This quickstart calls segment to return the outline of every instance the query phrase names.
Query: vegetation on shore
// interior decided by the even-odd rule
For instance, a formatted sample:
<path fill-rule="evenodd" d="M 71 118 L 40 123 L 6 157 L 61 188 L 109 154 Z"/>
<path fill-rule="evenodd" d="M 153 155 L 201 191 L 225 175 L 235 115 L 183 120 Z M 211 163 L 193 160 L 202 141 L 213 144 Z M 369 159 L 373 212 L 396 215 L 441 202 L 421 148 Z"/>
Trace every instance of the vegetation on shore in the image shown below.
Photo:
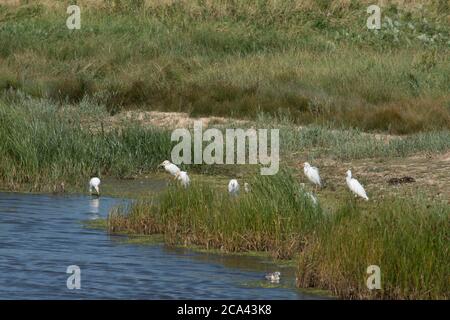
<path fill-rule="evenodd" d="M 268 116 L 263 114 L 259 114 L 254 125 L 259 128 L 275 128 L 280 129 L 280 147 L 286 158 L 290 158 L 292 153 L 303 152 L 307 151 L 309 158 L 331 157 L 342 160 L 346 160 L 372 158 L 381 158 L 404 157 L 423 152 L 439 154 L 438 153 L 445 152 L 450 149 L 450 130 L 442 130 L 416 133 L 404 136 L 378 136 L 365 133 L 357 129 L 346 129 L 344 128 L 336 129 L 331 126 L 319 125 L 313 125 L 302 127 L 297 127 L 292 119 L 285 115 Z"/>
<path fill-rule="evenodd" d="M 194 182 L 188 190 L 173 185 L 156 200 L 140 200 L 127 207 L 119 207 L 112 211 L 108 219 L 108 227 L 111 232 L 125 232 L 129 234 L 162 234 L 166 243 L 188 245 L 227 252 L 239 252 L 256 251 L 266 252 L 279 259 L 298 259 L 298 285 L 303 288 L 312 287 L 327 289 L 342 298 L 354 298 L 447 299 L 450 291 L 449 276 L 448 246 L 450 209 L 446 203 L 426 201 L 418 196 L 412 199 L 400 199 L 393 196 L 362 203 L 344 195 L 330 208 L 326 205 L 328 200 L 319 194 L 319 205 L 314 205 L 309 196 L 288 170 L 273 176 L 258 176 L 250 181 L 251 193 L 242 193 L 237 197 L 230 196 L 224 188 L 212 188 L 209 183 Z M 369 291 L 366 286 L 366 268 L 371 265 L 380 265 L 382 276 L 382 290 Z"/>
<path fill-rule="evenodd" d="M 297 283 L 301 287 L 316 287 L 329 289 L 335 294 L 342 298 L 401 299 L 448 299 L 450 292 L 450 267 L 449 256 L 450 205 L 443 203 L 431 203 L 423 199 L 419 195 L 412 199 L 401 199 L 395 198 L 382 200 L 362 211 L 359 204 L 342 202 L 339 208 L 334 213 L 333 219 L 327 224 L 322 225 L 317 232 L 310 237 L 307 246 L 300 252 Z M 380 266 L 381 276 L 381 290 L 368 290 L 366 283 L 368 277 L 367 268 L 371 265 Z"/>
<path fill-rule="evenodd" d="M 78 102 L 87 96 L 106 106 L 111 114 L 125 109 L 138 108 L 189 112 L 192 116 L 211 115 L 253 119 L 262 112 L 272 114 L 289 111 L 296 123 L 307 124 L 312 123 L 379 131 L 401 134 L 450 128 L 450 64 L 448 59 L 450 35 L 447 1 L 396 1 L 382 7 L 382 30 L 376 31 L 366 29 L 368 1 L 157 1 L 77 1 L 82 9 L 82 30 L 68 30 L 65 25 L 67 1 L 38 1 L 22 6 L 0 5 L 0 91 L 21 91 L 32 96 L 62 102 Z"/>
<path fill-rule="evenodd" d="M 160 196 L 154 204 L 151 200 L 136 203 L 122 211 L 120 209 L 110 215 L 109 222 L 110 230 L 114 232 L 126 231 L 130 233 L 148 234 L 159 233 L 164 234 L 165 241 L 172 244 L 183 243 L 234 252 L 245 251 L 273 251 L 276 257 L 292 258 L 300 249 L 304 240 L 302 234 L 306 234 L 319 222 L 320 208 L 313 205 L 311 200 L 289 174 L 283 172 L 271 177 L 259 176 L 251 181 L 252 192 L 242 194 L 238 197 L 230 196 L 224 187 L 223 190 L 212 189 L 209 183 L 194 183 L 187 190 L 174 186 Z"/>
<path fill-rule="evenodd" d="M 80 103 L 74 108 L 63 108 L 44 100 L 33 100 L 21 97 L 15 101 L 0 101 L 0 183 L 13 190 L 26 186 L 32 191 L 55 191 L 63 181 L 67 187 L 85 187 L 90 176 L 109 176 L 122 177 L 143 172 L 155 171 L 162 157 L 169 156 L 172 145 L 169 132 L 159 128 L 146 128 L 134 125 L 101 131 L 101 119 L 97 124 L 99 128 L 84 126 L 81 117 L 91 117 L 92 122 L 105 116 L 103 109 L 86 101 Z"/>
<path fill-rule="evenodd" d="M 172 185 L 156 198 L 137 201 L 127 208 L 120 208 L 111 213 L 108 225 L 109 231 L 136 234 L 163 235 L 165 241 L 172 244 L 189 244 L 201 248 L 233 252 L 260 251 L 285 259 L 299 259 L 298 284 L 303 287 L 312 286 L 330 290 L 342 298 L 448 298 L 448 254 L 449 206 L 445 202 L 422 200 L 418 195 L 408 199 L 403 195 L 396 199 L 374 194 L 374 203 L 356 203 L 344 194 L 331 198 L 332 190 L 325 190 L 319 194 L 319 206 L 315 206 L 290 169 L 283 169 L 278 175 L 267 177 L 257 175 L 247 179 L 251 186 L 251 192 L 234 198 L 227 194 L 224 184 L 213 183 L 206 177 L 195 179 L 188 190 Z M 106 109 L 86 98 L 78 104 L 62 106 L 44 99 L 40 100 L 14 94 L 0 98 L 0 181 L 11 189 L 24 184 L 30 184 L 30 190 L 51 191 L 61 180 L 72 186 L 84 185 L 90 175 L 114 176 L 121 177 L 154 171 L 163 158 L 168 158 L 172 147 L 169 130 L 130 123 L 124 127 L 115 127 L 108 123 Z M 449 150 L 447 132 L 420 133 L 405 137 L 391 137 L 388 141 L 354 130 L 339 130 L 318 126 L 300 128 L 288 119 L 260 115 L 253 125 L 280 128 L 282 157 L 287 156 L 281 167 L 292 159 L 292 152 L 299 151 L 305 156 L 350 159 L 369 157 L 401 157 L 423 151 L 444 152 Z M 383 290 L 375 293 L 366 290 L 364 268 L 371 264 L 377 264 L 382 268 Z M 190 172 L 204 169 L 193 167 L 187 168 Z"/>
<path fill-rule="evenodd" d="M 80 103 L 61 105 L 46 99 L 36 99 L 19 92 L 0 96 L 0 185 L 13 190 L 54 191 L 62 182 L 70 189 L 84 187 L 90 176 L 109 176 L 117 178 L 126 178 L 155 172 L 162 160 L 169 159 L 172 148 L 176 142 L 171 141 L 171 129 L 145 125 L 130 121 L 116 126 L 111 123 L 105 106 L 100 105 L 86 97 Z M 288 164 L 301 154 L 305 159 L 334 158 L 338 160 L 403 157 L 425 152 L 432 153 L 440 153 L 450 151 L 450 131 L 425 132 L 401 137 L 392 137 L 387 141 L 354 129 L 346 129 L 336 130 L 331 127 L 317 125 L 302 127 L 296 126 L 294 121 L 284 115 L 282 117 L 259 114 L 256 121 L 244 124 L 240 127 L 275 128 L 280 129 L 280 149 L 282 165 Z M 242 166 L 223 166 L 190 165 L 184 167 L 190 172 L 232 175 L 243 170 Z M 220 130 L 225 130 L 222 125 L 214 125 Z M 245 171 L 256 169 L 245 166 Z"/>
<path fill-rule="evenodd" d="M 79 0 L 82 11 L 82 30 L 70 31 L 65 27 L 67 1 L 36 1 L 18 6 L 0 4 L 0 181 L 0 185 L 11 190 L 55 191 L 62 182 L 69 189 L 84 186 L 90 176 L 128 177 L 153 172 L 162 160 L 171 158 L 170 129 L 130 122 L 119 126 L 109 124 L 110 116 L 129 109 L 189 112 L 191 116 L 214 115 L 250 119 L 240 127 L 280 128 L 281 168 L 294 165 L 275 176 L 248 178 L 252 191 L 232 198 L 209 177 L 196 178 L 188 190 L 172 185 L 156 198 L 135 201 L 131 206 L 114 209 L 107 222 L 110 231 L 163 236 L 166 242 L 229 252 L 265 252 L 282 259 L 298 259 L 298 286 L 325 288 L 344 298 L 449 299 L 449 205 L 439 198 L 432 200 L 420 195 L 385 196 L 375 192 L 368 203 L 361 203 L 331 187 L 319 192 L 319 205 L 315 206 L 295 176 L 300 159 L 331 159 L 341 161 L 372 158 L 376 161 L 425 153 L 442 153 L 450 151 L 450 64 L 449 57 L 450 32 L 447 1 L 396 1 L 383 7 L 383 27 L 379 32 L 365 29 L 367 1 L 171 1 L 119 0 L 94 2 Z M 382 276 L 382 290 L 370 292 L 365 286 L 367 265 L 380 265 Z M 237 174 L 238 168 L 200 166 L 186 166 L 189 172 Z"/>

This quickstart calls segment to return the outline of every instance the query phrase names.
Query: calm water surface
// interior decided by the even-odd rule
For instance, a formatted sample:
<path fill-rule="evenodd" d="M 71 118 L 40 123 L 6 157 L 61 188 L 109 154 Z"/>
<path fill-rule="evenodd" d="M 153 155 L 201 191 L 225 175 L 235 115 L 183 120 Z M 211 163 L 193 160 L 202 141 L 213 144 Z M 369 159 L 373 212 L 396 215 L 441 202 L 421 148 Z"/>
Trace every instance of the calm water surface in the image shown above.
<path fill-rule="evenodd" d="M 0 193 L 0 299 L 203 299 L 303 299 L 314 298 L 303 294 L 293 287 L 294 276 L 287 271 L 281 284 L 268 286 L 263 278 L 265 272 L 274 271 L 274 267 L 270 261 L 260 258 L 232 256 L 209 255 L 180 249 L 168 248 L 163 245 L 141 245 L 126 243 L 123 236 L 112 236 L 101 230 L 89 229 L 83 226 L 83 221 L 105 217 L 112 206 L 119 204 L 122 200 L 107 197 L 95 198 L 74 195 L 64 196 Z M 71 275 L 65 272 L 69 265 L 78 265 L 81 270 L 81 290 L 69 290 L 66 285 L 67 278 Z"/>

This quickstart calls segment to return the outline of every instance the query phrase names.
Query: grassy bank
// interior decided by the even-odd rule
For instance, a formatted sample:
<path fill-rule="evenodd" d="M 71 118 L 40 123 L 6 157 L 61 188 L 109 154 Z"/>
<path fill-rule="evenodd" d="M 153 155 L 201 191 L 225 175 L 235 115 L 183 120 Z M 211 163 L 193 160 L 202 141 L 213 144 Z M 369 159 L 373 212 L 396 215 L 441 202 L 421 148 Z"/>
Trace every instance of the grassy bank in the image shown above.
<path fill-rule="evenodd" d="M 243 194 L 238 198 L 230 197 L 225 188 L 211 188 L 211 183 L 202 183 L 194 184 L 187 190 L 175 187 L 171 188 L 158 199 L 156 203 L 144 201 L 133 205 L 129 214 L 127 209 L 118 211 L 111 214 L 109 221 L 110 230 L 114 232 L 126 231 L 132 233 L 145 234 L 162 233 L 168 243 L 175 244 L 181 243 L 232 252 L 247 251 L 267 251 L 273 253 L 278 257 L 292 258 L 302 245 L 304 240 L 302 234 L 307 234 L 320 220 L 320 208 L 313 205 L 310 199 L 290 175 L 284 173 L 268 178 L 258 178 L 251 180 L 252 192 L 247 194 Z"/>
<path fill-rule="evenodd" d="M 68 188 L 84 186 L 88 178 L 94 175 L 126 178 L 144 175 L 155 171 L 162 160 L 169 159 L 172 148 L 176 142 L 170 142 L 170 129 L 152 126 L 135 121 L 128 120 L 117 123 L 112 120 L 105 107 L 86 97 L 79 103 L 61 105 L 50 100 L 32 98 L 21 93 L 14 93 L 0 97 L 0 182 L 5 187 L 12 190 L 53 191 L 63 182 Z M 303 159 L 321 159 L 332 158 L 341 161 L 370 158 L 377 159 L 400 158 L 420 153 L 444 153 L 450 149 L 450 131 L 440 131 L 419 133 L 403 137 L 392 137 L 387 141 L 353 129 L 338 130 L 324 126 L 297 127 L 292 119 L 276 117 L 260 114 L 255 122 L 239 125 L 239 127 L 274 128 L 280 129 L 280 149 L 282 166 L 289 165 Z M 256 170 L 255 166 L 199 165 L 183 166 L 190 172 L 213 174 L 234 175 L 240 172 Z M 213 126 L 221 130 L 231 126 L 218 124 Z"/>
<path fill-rule="evenodd" d="M 122 178 L 141 176 L 156 171 L 158 164 L 165 159 L 169 159 L 172 148 L 176 142 L 170 142 L 171 130 L 129 120 L 118 122 L 113 121 L 105 107 L 87 97 L 78 103 L 62 105 L 47 99 L 37 99 L 18 92 L 0 96 L 0 151 L 2 155 L 0 162 L 0 183 L 8 189 L 15 190 L 51 191 L 63 181 L 68 188 L 84 186 L 89 176 L 95 175 Z M 436 155 L 450 150 L 450 131 L 437 131 L 418 133 L 402 137 L 389 137 L 388 140 L 353 129 L 345 129 L 337 130 L 332 127 L 315 125 L 303 127 L 296 126 L 295 121 L 285 116 L 272 116 L 265 114 L 259 114 L 256 121 L 238 125 L 239 127 L 274 128 L 280 129 L 281 166 L 296 164 L 300 159 L 336 159 L 336 161 L 346 161 L 358 159 L 384 159 L 401 158 L 424 153 Z M 255 166 L 203 165 L 183 165 L 190 173 L 196 173 L 232 176 L 241 176 L 257 170 Z M 223 125 L 213 125 L 220 130 L 233 127 L 230 123 Z"/>
<path fill-rule="evenodd" d="M 143 112 L 151 110 L 186 112 L 191 116 L 221 116 L 247 119 L 245 123 L 231 122 L 219 127 L 280 128 L 281 172 L 273 177 L 252 176 L 254 166 L 185 166 L 193 181 L 188 190 L 173 185 L 156 197 L 138 200 L 128 207 L 114 209 L 107 222 L 109 231 L 140 235 L 161 235 L 167 243 L 226 252 L 263 252 L 277 258 L 298 260 L 298 286 L 326 288 L 342 298 L 449 299 L 449 256 L 448 153 L 450 149 L 450 34 L 448 1 L 391 1 L 382 8 L 382 30 L 368 31 L 366 25 L 368 1 L 237 1 L 155 1 L 137 0 L 81 1 L 82 30 L 70 31 L 65 27 L 67 1 L 21 1 L 22 5 L 0 5 L 0 186 L 12 190 L 56 191 L 63 182 L 68 191 L 81 189 L 92 175 L 117 179 L 143 176 L 154 171 L 162 160 L 169 159 L 172 148 L 169 129 L 127 119 L 119 124 L 112 118 L 128 112 Z M 300 164 L 307 160 L 320 167 L 328 186 L 318 193 L 319 205 L 314 205 L 297 177 L 303 176 Z M 355 172 L 370 194 L 370 202 L 354 201 L 343 182 L 344 170 L 357 165 Z M 368 265 L 380 265 L 382 276 L 382 291 L 368 291 L 365 285 Z M 225 187 L 230 176 L 249 182 L 252 191 L 230 198 Z M 416 182 L 407 186 L 390 186 L 386 179 L 402 175 L 414 176 Z"/>
<path fill-rule="evenodd" d="M 329 125 L 313 125 L 302 127 L 296 126 L 294 120 L 288 116 L 278 114 L 274 116 L 268 116 L 260 113 L 253 125 L 259 128 L 269 128 L 280 129 L 280 148 L 286 158 L 292 158 L 292 154 L 313 159 L 328 157 L 343 160 L 374 158 L 381 158 L 404 157 L 424 152 L 436 154 L 450 150 L 450 130 L 445 130 L 422 132 L 403 136 L 375 135 L 367 134 L 358 129 L 336 128 Z"/>
<path fill-rule="evenodd" d="M 0 6 L 0 91 L 20 90 L 35 97 L 44 97 L 58 101 L 80 102 L 86 95 L 107 106 L 110 113 L 137 107 L 152 110 L 186 111 L 193 115 L 219 115 L 253 119 L 262 112 L 272 114 L 289 111 L 296 123 L 326 124 L 402 134 L 450 128 L 450 79 L 449 46 L 448 1 L 393 1 L 383 7 L 382 29 L 377 32 L 366 29 L 366 1 L 130 1 L 78 1 L 82 11 L 82 29 L 70 32 L 65 26 L 67 1 L 38 1 L 22 6 Z"/>
<path fill-rule="evenodd" d="M 322 225 L 316 233 L 310 237 L 308 244 L 300 253 L 298 273 L 298 286 L 303 287 L 318 287 L 328 289 L 342 298 L 413 299 L 448 299 L 450 292 L 450 264 L 448 259 L 449 247 L 450 207 L 446 204 L 430 204 L 419 197 L 412 199 L 389 199 L 363 211 L 353 204 L 343 204 L 336 212 L 331 223 Z M 367 277 L 366 268 L 371 265 L 379 265 L 381 273 L 381 290 L 368 290 L 366 284 Z"/>
<path fill-rule="evenodd" d="M 230 197 L 224 186 L 212 188 L 210 183 L 195 182 L 188 190 L 173 185 L 163 194 L 155 200 L 141 200 L 126 208 L 118 208 L 111 212 L 108 221 L 108 227 L 111 232 L 125 232 L 131 234 L 162 234 L 165 242 L 219 250 L 223 252 L 243 252 L 256 251 L 265 252 L 282 259 L 298 259 L 298 286 L 303 287 L 312 287 L 328 289 L 341 298 L 376 298 L 425 299 L 448 298 L 449 288 L 448 236 L 450 212 L 447 204 L 427 201 L 418 197 L 411 199 L 376 199 L 368 203 L 356 201 L 349 195 L 344 195 L 331 208 L 326 205 L 328 200 L 319 193 L 319 205 L 314 205 L 309 196 L 289 171 L 284 171 L 275 176 L 250 179 L 251 193 L 242 193 L 237 197 Z M 366 268 L 370 265 L 380 265 L 382 276 L 382 290 L 369 291 L 366 286 Z"/>
<path fill-rule="evenodd" d="M 171 148 L 170 134 L 162 129 L 148 128 L 133 125 L 102 131 L 101 119 L 105 117 L 105 109 L 86 100 L 75 106 L 64 108 L 45 100 L 32 100 L 22 97 L 14 101 L 0 101 L 0 182 L 10 190 L 25 189 L 36 191 L 54 191 L 63 181 L 67 188 L 85 187 L 90 176 L 106 176 L 125 177 L 135 174 L 155 171 L 162 157 L 169 157 Z M 90 117 L 90 125 L 82 125 L 82 118 Z"/>

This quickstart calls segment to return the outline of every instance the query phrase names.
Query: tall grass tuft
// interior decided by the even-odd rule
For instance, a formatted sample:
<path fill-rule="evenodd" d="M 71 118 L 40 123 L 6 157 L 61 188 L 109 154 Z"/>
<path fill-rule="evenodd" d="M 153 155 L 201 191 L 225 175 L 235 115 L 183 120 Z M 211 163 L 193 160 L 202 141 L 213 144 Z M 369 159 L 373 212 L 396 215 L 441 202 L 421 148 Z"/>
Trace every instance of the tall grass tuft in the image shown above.
<path fill-rule="evenodd" d="M 298 284 L 302 287 L 317 287 L 329 289 L 341 298 L 418 299 L 448 299 L 450 292 L 450 270 L 449 251 L 450 209 L 448 205 L 426 203 L 418 198 L 411 200 L 399 200 L 385 201 L 365 212 L 359 212 L 356 206 L 344 205 L 336 213 L 332 221 L 318 229 L 316 233 L 310 237 L 308 244 L 300 254 L 298 272 Z M 366 281 L 369 276 L 365 271 L 369 265 L 378 265 L 381 271 L 381 290 L 367 290 Z"/>
<path fill-rule="evenodd" d="M 187 189 L 172 185 L 158 200 L 141 200 L 127 210 L 114 211 L 109 218 L 110 230 L 116 232 L 124 231 L 143 234 L 162 233 L 168 243 L 196 245 L 212 249 L 218 249 L 228 252 L 251 251 L 264 251 L 280 258 L 291 258 L 300 250 L 304 243 L 304 235 L 310 233 L 323 218 L 320 206 L 314 205 L 311 199 L 288 172 L 284 171 L 274 176 L 259 176 L 250 181 L 251 192 L 245 193 L 243 189 L 238 197 L 230 196 L 225 188 L 216 191 L 207 183 L 194 183 Z"/>
<path fill-rule="evenodd" d="M 148 128 L 131 124 L 124 127 L 101 131 L 102 116 L 105 117 L 105 111 L 99 115 L 94 112 L 104 110 L 89 102 L 79 105 L 72 110 L 64 110 L 46 100 L 20 98 L 18 102 L 0 102 L 0 181 L 14 188 L 16 185 L 29 184 L 33 190 L 51 190 L 53 184 L 63 182 L 78 186 L 83 185 L 88 177 L 94 175 L 109 175 L 121 177 L 155 170 L 162 158 L 169 156 L 172 146 L 169 132 L 160 129 Z M 86 123 L 86 119 L 82 122 L 81 117 L 93 117 Z"/>

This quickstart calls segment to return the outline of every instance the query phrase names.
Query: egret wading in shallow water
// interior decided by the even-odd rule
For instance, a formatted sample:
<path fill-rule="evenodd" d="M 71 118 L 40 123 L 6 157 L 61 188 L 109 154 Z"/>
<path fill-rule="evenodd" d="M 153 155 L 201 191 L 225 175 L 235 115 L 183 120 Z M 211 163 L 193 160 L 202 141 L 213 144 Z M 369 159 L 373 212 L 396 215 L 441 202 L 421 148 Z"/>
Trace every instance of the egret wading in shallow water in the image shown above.
<path fill-rule="evenodd" d="M 312 166 L 307 162 L 305 162 L 304 165 L 304 173 L 310 182 L 314 184 L 316 188 L 322 186 L 321 179 L 320 177 L 318 168 Z"/>
<path fill-rule="evenodd" d="M 93 192 L 93 188 L 95 190 L 97 195 L 99 196 L 100 194 L 99 187 L 101 182 L 99 178 L 98 177 L 94 177 L 90 179 L 89 184 L 89 191 L 92 196 Z"/>
<path fill-rule="evenodd" d="M 228 188 L 228 192 L 232 195 L 237 195 L 239 191 L 239 184 L 237 180 L 236 179 L 232 179 L 229 181 Z"/>
<path fill-rule="evenodd" d="M 359 181 L 353 178 L 352 179 L 352 175 L 351 170 L 348 170 L 346 174 L 347 174 L 346 181 L 349 188 L 355 195 L 356 198 L 358 196 L 366 200 L 370 200 L 369 199 L 363 187 L 359 182 Z"/>
<path fill-rule="evenodd" d="M 188 187 L 190 183 L 190 179 L 187 173 L 188 172 L 183 171 L 179 171 L 175 176 L 177 180 L 181 182 L 181 185 L 185 188 L 187 188 Z"/>
<path fill-rule="evenodd" d="M 275 272 L 266 274 L 265 277 L 268 280 L 273 283 L 278 283 L 280 280 L 281 273 L 277 271 Z"/>
<path fill-rule="evenodd" d="M 177 174 L 181 171 L 179 168 L 179 167 L 167 160 L 165 160 L 158 166 L 160 166 L 164 167 L 165 171 L 169 173 L 176 178 Z"/>

